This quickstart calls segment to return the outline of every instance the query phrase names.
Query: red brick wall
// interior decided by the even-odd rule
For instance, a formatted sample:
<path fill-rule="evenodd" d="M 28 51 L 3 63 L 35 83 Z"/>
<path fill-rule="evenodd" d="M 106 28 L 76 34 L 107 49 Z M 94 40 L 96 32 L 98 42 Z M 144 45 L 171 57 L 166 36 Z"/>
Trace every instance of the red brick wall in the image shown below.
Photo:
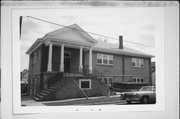
<path fill-rule="evenodd" d="M 113 63 L 114 61 L 113 65 L 103 65 L 97 64 L 97 54 L 98 52 L 93 51 L 92 56 L 92 60 L 93 70 L 95 70 L 102 74 L 102 75 L 107 76 L 111 76 L 122 75 L 122 60 L 121 56 L 117 55 L 113 55 L 114 60 Z M 84 65 L 89 65 L 89 53 L 87 50 L 84 54 Z M 104 53 L 102 54 L 106 54 L 108 53 Z"/>
<path fill-rule="evenodd" d="M 43 43 L 42 48 L 42 60 L 41 65 L 42 63 L 41 68 L 42 73 L 43 72 L 46 72 L 47 70 L 48 59 L 49 47 L 44 45 Z"/>
<path fill-rule="evenodd" d="M 62 88 L 60 88 L 57 92 L 54 97 L 56 99 L 63 99 L 76 98 L 80 98 L 85 97 L 85 96 L 75 83 L 74 83 L 72 79 L 66 79 L 66 81 Z M 107 95 L 108 93 L 108 88 L 98 80 L 97 79 L 93 79 L 92 78 L 91 83 L 92 88 L 87 90 L 83 90 L 88 97 L 96 96 Z M 79 85 L 79 78 L 75 78 L 74 80 L 75 80 L 78 85 Z M 83 77 L 82 79 L 84 79 Z"/>
<path fill-rule="evenodd" d="M 42 54 L 42 46 L 40 46 L 37 50 L 30 54 L 29 67 L 29 71 L 28 82 L 29 86 L 32 86 L 31 82 L 32 84 L 32 81 L 30 80 L 37 79 L 37 85 L 36 83 L 37 89 L 38 91 L 40 89 L 41 75 L 41 68 Z M 34 58 L 34 52 L 38 53 L 37 54 L 37 59 L 35 63 L 33 62 Z"/>
<path fill-rule="evenodd" d="M 93 68 L 94 70 L 98 70 L 99 72 L 105 76 L 111 76 L 122 75 L 122 57 L 119 55 L 113 55 L 113 65 L 103 65 L 97 64 L 97 52 L 93 52 L 92 57 L 92 62 Z M 102 54 L 107 54 L 105 53 L 104 53 Z M 109 55 L 111 55 L 110 53 Z"/>
<path fill-rule="evenodd" d="M 131 58 L 133 57 L 125 56 L 125 61 L 124 59 L 125 65 L 125 75 L 130 75 L 145 76 L 149 76 L 149 60 L 144 58 L 144 67 L 143 68 L 133 67 L 132 66 Z"/>
<path fill-rule="evenodd" d="M 29 63 L 29 82 L 32 82 L 30 81 L 32 78 L 32 76 L 35 76 L 33 77 L 37 79 L 40 80 L 40 76 L 37 75 L 40 75 L 41 71 L 41 62 L 42 58 L 41 60 L 42 56 L 41 58 L 42 54 L 42 47 L 40 46 L 37 50 L 30 54 L 30 56 L 29 60 L 30 58 Z M 36 51 L 37 55 L 37 60 L 34 64 L 33 62 L 34 58 L 34 54 Z"/>
<path fill-rule="evenodd" d="M 41 71 L 41 55 L 42 51 L 40 46 L 37 50 L 32 53 L 30 55 L 30 60 L 29 69 L 29 73 L 30 75 L 40 73 Z M 34 55 L 36 51 L 37 55 L 37 59 L 36 63 L 33 62 L 34 58 Z"/>
<path fill-rule="evenodd" d="M 113 82 L 116 83 L 121 83 L 123 80 L 123 76 L 122 78 L 123 72 L 123 66 L 122 55 L 113 54 L 113 58 L 114 58 L 113 62 L 114 62 L 113 66 L 109 65 L 101 65 L 97 64 L 97 53 L 99 52 L 93 51 L 92 56 L 92 60 L 93 70 L 97 70 L 99 72 L 104 76 L 114 77 L 113 78 Z M 144 79 L 148 81 L 150 78 L 149 79 L 150 74 L 149 70 L 149 65 L 150 59 L 148 58 L 144 58 L 144 67 L 142 68 L 132 67 L 131 56 L 124 56 L 124 72 L 125 78 L 124 76 L 124 81 L 128 81 L 132 80 L 132 77 L 130 76 L 144 77 Z M 88 65 L 89 63 L 89 51 L 86 51 L 84 54 L 84 65 Z M 108 53 L 104 53 L 102 54 L 106 54 Z M 112 55 L 111 53 L 110 55 Z M 127 75 L 129 76 L 126 76 Z"/>

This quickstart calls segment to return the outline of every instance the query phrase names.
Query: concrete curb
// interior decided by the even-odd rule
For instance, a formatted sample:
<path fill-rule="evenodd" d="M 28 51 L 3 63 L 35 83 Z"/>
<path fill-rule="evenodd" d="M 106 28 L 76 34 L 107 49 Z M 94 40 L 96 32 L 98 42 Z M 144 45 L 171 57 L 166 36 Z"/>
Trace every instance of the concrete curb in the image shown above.
<path fill-rule="evenodd" d="M 44 104 L 53 103 L 61 103 L 65 102 L 78 101 L 82 101 L 87 99 L 85 98 L 77 98 L 73 99 L 69 99 L 63 100 L 49 101 L 33 101 L 35 100 L 22 101 L 21 105 L 24 106 L 47 106 Z M 88 100 L 94 99 L 107 98 L 114 98 L 119 97 L 120 99 L 120 95 L 115 95 L 113 96 L 108 96 L 110 97 L 105 96 L 93 97 L 89 97 Z M 93 103 L 94 104 L 107 104 L 111 103 L 112 105 L 113 101 L 110 102 L 105 102 Z M 85 104 L 77 104 L 80 105 L 88 105 L 88 103 L 87 103 Z M 117 103 L 117 101 L 113 102 L 116 103 Z M 89 103 L 89 104 L 93 104 L 91 103 Z M 119 101 L 118 102 L 119 104 Z"/>

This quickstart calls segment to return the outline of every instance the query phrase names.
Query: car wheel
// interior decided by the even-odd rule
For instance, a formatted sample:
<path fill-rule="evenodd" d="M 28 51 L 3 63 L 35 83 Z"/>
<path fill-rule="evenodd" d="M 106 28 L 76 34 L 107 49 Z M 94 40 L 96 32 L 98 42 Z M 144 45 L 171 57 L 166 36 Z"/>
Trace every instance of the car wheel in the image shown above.
<path fill-rule="evenodd" d="M 127 104 L 131 104 L 131 101 L 127 101 Z"/>
<path fill-rule="evenodd" d="M 148 102 L 148 97 L 143 97 L 142 100 L 143 105 L 144 104 L 148 104 L 149 100 Z"/>

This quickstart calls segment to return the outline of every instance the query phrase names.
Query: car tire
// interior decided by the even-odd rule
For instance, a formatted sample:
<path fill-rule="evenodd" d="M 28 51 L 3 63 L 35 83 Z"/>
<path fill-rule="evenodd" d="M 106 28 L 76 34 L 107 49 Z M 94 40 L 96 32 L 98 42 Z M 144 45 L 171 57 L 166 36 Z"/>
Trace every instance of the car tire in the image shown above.
<path fill-rule="evenodd" d="M 143 97 L 141 103 L 146 104 L 150 103 L 149 102 L 149 101 L 148 97 L 144 96 L 146 97 Z"/>
<path fill-rule="evenodd" d="M 131 101 L 127 101 L 127 104 L 131 104 Z"/>

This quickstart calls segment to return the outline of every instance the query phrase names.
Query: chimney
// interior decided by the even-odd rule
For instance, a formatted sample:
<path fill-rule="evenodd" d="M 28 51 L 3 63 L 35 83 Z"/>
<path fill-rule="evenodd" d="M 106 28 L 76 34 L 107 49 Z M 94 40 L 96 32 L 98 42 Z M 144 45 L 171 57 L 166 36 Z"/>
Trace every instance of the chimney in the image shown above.
<path fill-rule="evenodd" d="M 119 36 L 119 49 L 123 49 L 123 36 Z"/>

